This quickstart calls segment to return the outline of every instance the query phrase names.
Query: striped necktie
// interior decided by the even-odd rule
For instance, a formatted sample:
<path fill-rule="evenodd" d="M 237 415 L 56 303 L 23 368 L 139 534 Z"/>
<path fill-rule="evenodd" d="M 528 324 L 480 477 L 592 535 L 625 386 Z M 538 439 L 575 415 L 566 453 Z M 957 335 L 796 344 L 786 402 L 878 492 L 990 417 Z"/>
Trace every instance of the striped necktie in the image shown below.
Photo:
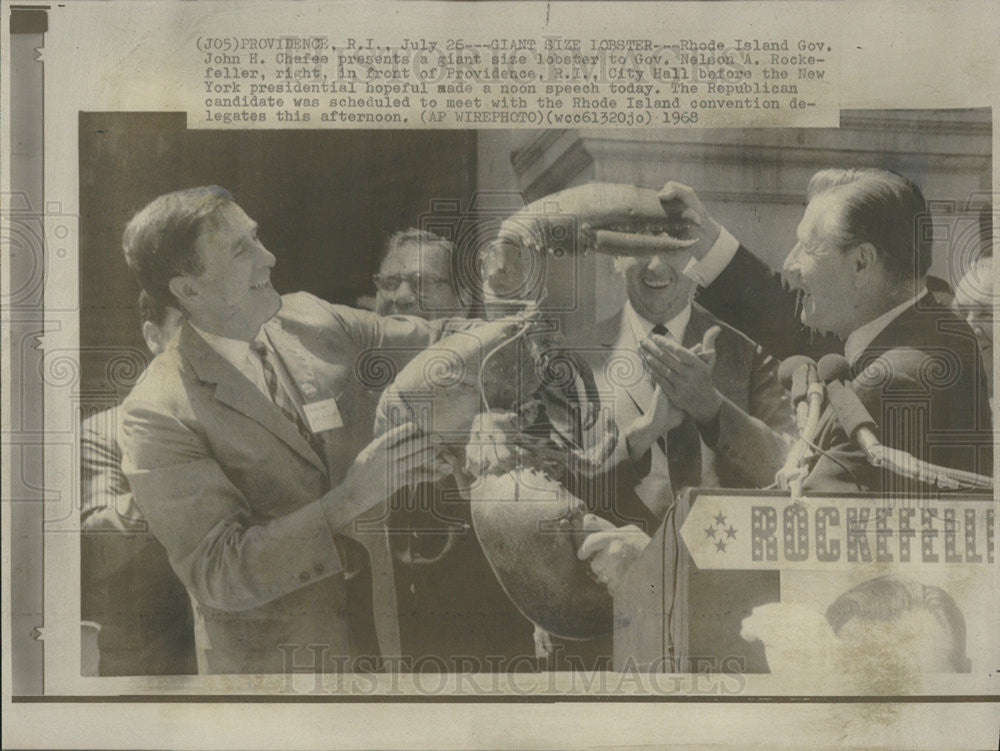
<path fill-rule="evenodd" d="M 662 324 L 655 324 L 650 333 L 653 334 L 670 338 L 671 336 L 668 329 Z M 662 451 L 666 454 L 666 442 L 664 436 L 658 436 L 656 441 Z M 654 385 L 655 387 L 655 380 Z"/>
<path fill-rule="evenodd" d="M 657 519 L 661 518 L 672 502 L 674 497 L 674 490 L 672 485 L 667 446 L 666 436 L 661 435 L 656 438 L 655 444 L 650 448 L 650 464 L 648 473 L 644 476 L 636 486 L 634 491 L 639 498 Z M 671 336 L 667 328 L 661 324 L 656 324 L 650 333 L 667 337 Z M 650 374 L 650 378 L 655 389 L 655 381 Z"/>
<path fill-rule="evenodd" d="M 250 345 L 251 349 L 259 358 L 261 362 L 268 394 L 273 402 L 284 416 L 294 424 L 301 435 L 315 451 L 316 447 L 313 443 L 314 435 L 303 421 L 290 397 L 280 383 L 270 358 L 267 346 L 259 340 L 255 340 Z"/>

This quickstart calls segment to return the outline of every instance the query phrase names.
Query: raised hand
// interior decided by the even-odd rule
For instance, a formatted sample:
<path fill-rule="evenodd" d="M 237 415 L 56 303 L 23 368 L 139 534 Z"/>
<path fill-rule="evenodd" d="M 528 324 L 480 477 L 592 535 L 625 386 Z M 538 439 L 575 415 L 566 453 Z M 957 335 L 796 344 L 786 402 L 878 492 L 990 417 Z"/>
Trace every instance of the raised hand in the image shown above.
<path fill-rule="evenodd" d="M 440 445 L 429 436 L 420 432 L 416 423 L 408 422 L 393 428 L 374 440 L 361 451 L 348 471 L 344 483 L 351 491 L 363 494 L 373 499 L 386 500 L 402 487 L 438 480 L 452 471 L 450 465 L 440 457 Z"/>
<path fill-rule="evenodd" d="M 697 259 L 701 260 L 713 246 L 721 233 L 721 226 L 713 219 L 691 187 L 675 182 L 667 182 L 658 195 L 661 204 L 666 212 L 681 210 L 681 217 L 699 226 L 702 240 L 696 245 L 690 248 L 688 252 Z"/>
<path fill-rule="evenodd" d="M 720 332 L 719 327 L 713 327 L 706 332 L 702 343 L 689 350 L 665 336 L 652 335 L 640 343 L 640 353 L 655 382 L 669 401 L 678 408 L 688 413 L 700 424 L 706 424 L 712 421 L 718 413 L 722 403 L 722 397 L 714 387 L 712 380 L 712 370 L 715 360 L 715 341 Z"/>

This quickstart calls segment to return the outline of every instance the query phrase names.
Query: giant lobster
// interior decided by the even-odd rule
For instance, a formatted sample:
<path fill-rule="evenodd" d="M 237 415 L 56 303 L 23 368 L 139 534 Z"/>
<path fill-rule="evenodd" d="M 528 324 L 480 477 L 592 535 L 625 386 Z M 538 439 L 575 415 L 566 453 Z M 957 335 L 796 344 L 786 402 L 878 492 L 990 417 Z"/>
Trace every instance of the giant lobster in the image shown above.
<path fill-rule="evenodd" d="M 376 423 L 377 434 L 402 421 L 415 420 L 425 433 L 437 435 L 447 444 L 459 447 L 457 460 L 467 484 L 475 530 L 492 569 L 511 600 L 529 620 L 553 634 L 576 640 L 605 634 L 611 626 L 612 599 L 575 555 L 583 537 L 582 522 L 587 506 L 565 488 L 568 473 L 590 474 L 602 469 L 618 441 L 614 422 L 601 412 L 594 376 L 584 362 L 562 344 L 554 326 L 539 310 L 536 300 L 524 300 L 524 267 L 534 253 L 599 253 L 642 255 L 690 247 L 700 241 L 691 225 L 678 215 L 666 213 L 655 191 L 624 185 L 594 183 L 553 194 L 525 207 L 504 221 L 482 264 L 486 293 L 516 312 L 451 334 L 412 359 L 382 396 Z"/>

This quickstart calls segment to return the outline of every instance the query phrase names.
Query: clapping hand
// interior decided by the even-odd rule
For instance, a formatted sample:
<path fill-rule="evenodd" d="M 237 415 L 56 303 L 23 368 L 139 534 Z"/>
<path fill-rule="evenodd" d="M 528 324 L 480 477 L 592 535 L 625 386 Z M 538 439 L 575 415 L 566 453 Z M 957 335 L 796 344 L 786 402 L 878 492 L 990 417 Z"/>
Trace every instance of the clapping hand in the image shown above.
<path fill-rule="evenodd" d="M 689 350 L 669 338 L 658 335 L 651 335 L 640 343 L 640 353 L 657 386 L 669 402 L 690 415 L 700 424 L 709 424 L 718 413 L 722 403 L 722 397 L 712 384 L 712 371 L 715 361 L 715 342 L 722 329 L 714 325 L 705 334 L 702 342 Z"/>

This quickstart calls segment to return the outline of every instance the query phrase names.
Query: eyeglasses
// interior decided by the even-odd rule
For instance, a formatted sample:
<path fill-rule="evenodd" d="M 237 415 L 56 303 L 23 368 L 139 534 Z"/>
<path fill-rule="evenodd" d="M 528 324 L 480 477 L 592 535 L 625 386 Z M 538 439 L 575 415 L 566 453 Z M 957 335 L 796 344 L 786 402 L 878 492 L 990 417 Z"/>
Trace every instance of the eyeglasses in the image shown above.
<path fill-rule="evenodd" d="M 405 279 L 413 293 L 420 296 L 428 293 L 432 288 L 443 285 L 450 285 L 450 280 L 441 276 L 416 272 L 411 274 L 401 275 L 391 275 L 377 274 L 373 275 L 373 280 L 377 289 L 386 292 L 395 292 Z"/>

